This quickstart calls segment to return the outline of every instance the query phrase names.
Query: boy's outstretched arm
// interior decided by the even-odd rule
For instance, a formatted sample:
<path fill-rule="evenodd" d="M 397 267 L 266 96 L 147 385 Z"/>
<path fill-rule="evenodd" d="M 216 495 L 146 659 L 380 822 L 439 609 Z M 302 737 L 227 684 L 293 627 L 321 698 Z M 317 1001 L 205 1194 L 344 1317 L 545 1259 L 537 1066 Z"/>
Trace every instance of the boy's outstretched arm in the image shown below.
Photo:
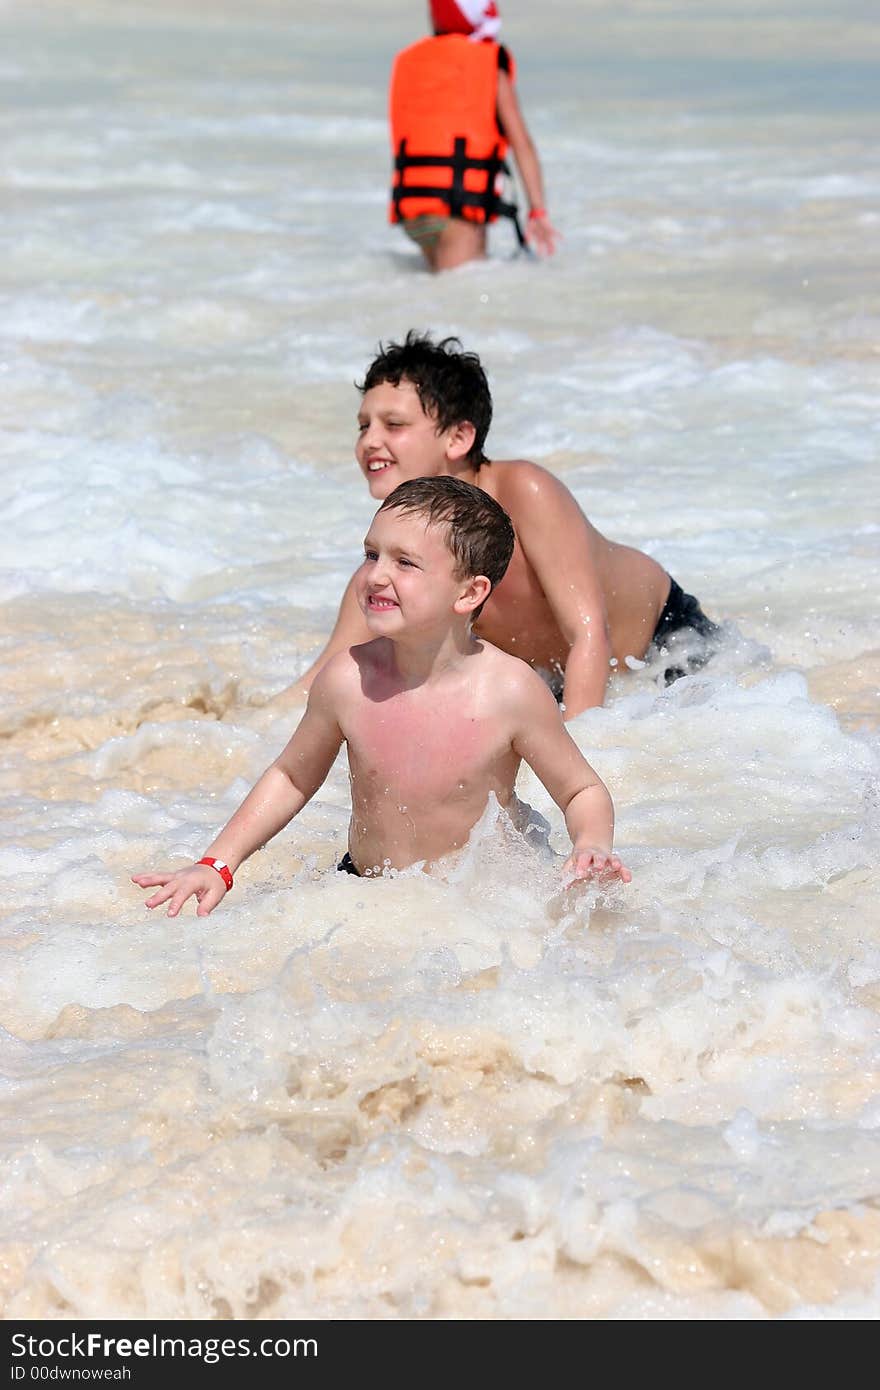
<path fill-rule="evenodd" d="M 560 719 L 554 698 L 540 677 L 525 667 L 517 676 L 521 684 L 521 697 L 517 702 L 516 732 L 513 739 L 514 749 L 533 770 L 564 814 L 573 849 L 562 870 L 575 880 L 591 878 L 618 879 L 625 883 L 631 881 L 631 872 L 613 851 L 614 809 L 608 789 L 583 756 Z"/>
<path fill-rule="evenodd" d="M 289 743 L 275 762 L 268 768 L 204 854 L 226 865 L 233 875 L 243 861 L 280 831 L 307 803 L 326 779 L 343 739 L 328 693 L 334 681 L 326 676 L 315 685 L 305 713 Z M 158 887 L 158 891 L 145 902 L 149 909 L 168 903 L 167 916 L 176 916 L 190 896 L 198 900 L 197 916 L 207 916 L 228 891 L 222 874 L 210 865 L 197 863 L 180 870 L 136 875 L 131 880 L 141 887 Z"/>

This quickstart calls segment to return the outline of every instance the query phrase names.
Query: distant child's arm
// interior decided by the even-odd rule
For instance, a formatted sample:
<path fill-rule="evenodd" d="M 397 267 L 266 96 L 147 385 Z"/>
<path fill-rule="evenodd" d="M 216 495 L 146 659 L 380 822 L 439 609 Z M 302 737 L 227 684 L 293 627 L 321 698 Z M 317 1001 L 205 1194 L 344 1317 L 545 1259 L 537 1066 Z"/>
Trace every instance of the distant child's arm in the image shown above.
<path fill-rule="evenodd" d="M 547 216 L 542 173 L 540 161 L 519 104 L 514 86 L 508 74 L 502 70 L 498 74 L 497 100 L 498 116 L 515 158 L 530 204 L 527 233 L 527 239 L 534 244 L 540 253 L 548 256 L 554 252 L 560 235 L 551 224 Z"/>
<path fill-rule="evenodd" d="M 583 756 L 560 720 L 553 696 L 541 680 L 531 671 L 521 673 L 522 697 L 518 703 L 514 748 L 535 773 L 563 812 L 573 849 L 562 870 L 575 880 L 591 878 L 618 879 L 626 884 L 633 876 L 613 851 L 614 813 L 612 799 L 605 785 Z"/>
<path fill-rule="evenodd" d="M 343 739 L 323 682 L 310 696 L 308 708 L 286 748 L 262 776 L 204 854 L 224 864 L 233 875 L 243 861 L 280 831 L 302 809 L 326 779 Z M 168 902 L 167 916 L 176 916 L 190 896 L 198 901 L 197 915 L 206 917 L 228 892 L 223 875 L 211 865 L 196 863 L 181 870 L 137 875 L 131 880 L 141 887 L 160 887 L 145 905 L 151 909 Z"/>
<path fill-rule="evenodd" d="M 294 684 L 278 694 L 269 703 L 273 706 L 283 707 L 304 700 L 318 674 L 335 655 L 351 646 L 368 641 L 372 635 L 367 627 L 354 592 L 354 578 L 352 577 L 341 600 L 336 622 L 332 632 L 324 648 L 309 668 Z"/>

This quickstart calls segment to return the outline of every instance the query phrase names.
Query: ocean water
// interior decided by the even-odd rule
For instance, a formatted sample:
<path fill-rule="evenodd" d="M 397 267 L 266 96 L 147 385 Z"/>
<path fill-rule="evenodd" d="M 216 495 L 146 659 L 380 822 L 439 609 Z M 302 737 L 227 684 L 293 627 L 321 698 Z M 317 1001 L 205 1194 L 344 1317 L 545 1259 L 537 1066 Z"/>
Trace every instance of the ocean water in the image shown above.
<path fill-rule="evenodd" d="M 576 0 L 502 7 L 563 250 L 548 264 L 515 259 L 508 228 L 493 231 L 491 260 L 433 280 L 383 214 L 388 165 L 383 95 L 391 54 L 421 33 L 422 6 L 215 0 L 5 0 L 0 6 L 0 453 L 2 653 L 0 1096 L 3 1170 L 0 1306 L 6 1318 L 875 1318 L 880 1310 L 880 928 L 877 905 L 880 822 L 878 408 L 880 404 L 880 172 L 876 160 L 878 23 L 863 0 L 605 4 Z M 614 793 L 630 888 L 561 895 L 562 818 L 528 773 L 521 792 L 550 822 L 552 855 L 521 843 L 490 807 L 448 882 L 409 873 L 366 884 L 332 870 L 346 840 L 347 782 L 342 761 L 303 816 L 240 872 L 234 895 L 208 920 L 149 915 L 128 874 L 196 856 L 290 734 L 291 718 L 267 706 L 321 648 L 372 509 L 352 459 L 357 379 L 376 347 L 412 326 L 459 335 L 485 358 L 497 403 L 489 453 L 532 457 L 559 473 L 605 533 L 649 550 L 726 626 L 723 650 L 704 672 L 664 690 L 650 665 L 616 679 L 607 703 L 570 727 Z"/>

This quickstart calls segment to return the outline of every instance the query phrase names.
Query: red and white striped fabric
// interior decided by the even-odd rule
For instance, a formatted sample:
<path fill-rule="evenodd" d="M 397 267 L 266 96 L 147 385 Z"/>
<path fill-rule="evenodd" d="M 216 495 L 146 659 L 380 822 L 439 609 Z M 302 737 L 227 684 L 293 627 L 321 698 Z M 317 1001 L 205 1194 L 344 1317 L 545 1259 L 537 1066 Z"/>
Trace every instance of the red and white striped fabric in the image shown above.
<path fill-rule="evenodd" d="M 431 17 L 435 30 L 444 33 L 459 33 L 467 35 L 474 41 L 496 38 L 501 26 L 501 20 L 494 0 L 430 0 Z"/>

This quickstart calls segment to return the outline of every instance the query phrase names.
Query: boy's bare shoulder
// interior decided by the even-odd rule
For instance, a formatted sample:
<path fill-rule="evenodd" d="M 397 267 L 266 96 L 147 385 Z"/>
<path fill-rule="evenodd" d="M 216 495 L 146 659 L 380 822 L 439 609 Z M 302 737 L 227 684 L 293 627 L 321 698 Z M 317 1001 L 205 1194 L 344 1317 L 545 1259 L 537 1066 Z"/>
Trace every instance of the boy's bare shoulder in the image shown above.
<path fill-rule="evenodd" d="M 364 670 L 374 670 L 381 664 L 386 639 L 377 638 L 365 643 L 353 645 L 335 654 L 321 669 L 313 682 L 312 689 L 321 699 L 338 692 L 348 691 L 354 682 L 360 683 Z"/>
<path fill-rule="evenodd" d="M 515 507 L 533 504 L 550 496 L 556 499 L 570 498 L 573 504 L 577 505 L 570 491 L 562 481 L 541 465 L 526 459 L 492 461 L 487 467 L 495 482 L 493 494 L 501 504 Z"/>
<path fill-rule="evenodd" d="M 555 701 L 546 683 L 527 662 L 503 651 L 480 638 L 483 651 L 483 672 L 497 701 L 513 707 L 536 701 L 544 705 L 548 700 L 555 706 Z"/>

